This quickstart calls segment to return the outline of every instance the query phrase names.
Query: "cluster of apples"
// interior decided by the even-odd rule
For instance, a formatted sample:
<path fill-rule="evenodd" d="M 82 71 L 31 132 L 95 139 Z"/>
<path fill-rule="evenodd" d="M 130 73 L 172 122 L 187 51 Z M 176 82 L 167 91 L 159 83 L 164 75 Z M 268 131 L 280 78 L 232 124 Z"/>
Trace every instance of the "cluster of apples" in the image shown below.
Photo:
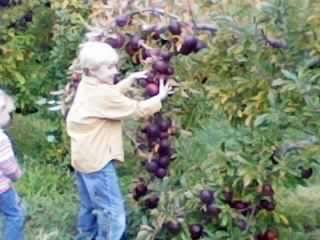
<path fill-rule="evenodd" d="M 147 98 L 157 95 L 159 91 L 159 83 L 162 78 L 165 83 L 174 75 L 175 71 L 172 62 L 173 57 L 180 54 L 185 55 L 198 52 L 202 49 L 207 47 L 206 44 L 194 35 L 188 35 L 183 33 L 183 24 L 177 20 L 172 19 L 168 25 L 160 27 L 155 25 L 134 33 L 130 33 L 126 30 L 132 25 L 132 16 L 128 15 L 121 15 L 114 19 L 114 26 L 116 30 L 102 39 L 114 48 L 123 50 L 132 61 L 132 63 L 143 65 L 143 67 L 148 66 L 147 78 L 138 80 L 139 85 L 144 89 L 144 96 Z M 162 179 L 169 175 L 169 167 L 175 156 L 175 150 L 173 144 L 173 137 L 176 132 L 176 128 L 173 122 L 169 117 L 162 113 L 159 113 L 149 119 L 148 123 L 141 129 L 142 139 L 139 139 L 140 143 L 139 147 L 143 152 L 152 153 L 152 157 L 144 162 L 144 168 L 150 174 L 151 178 Z M 141 181 L 135 185 L 133 192 L 133 198 L 137 201 L 148 194 L 148 185 L 145 181 Z M 156 195 L 144 197 L 146 207 L 152 209 L 157 207 L 160 198 Z M 178 49 L 177 38 L 182 40 Z"/>
<path fill-rule="evenodd" d="M 168 25 L 163 27 L 153 26 L 147 28 L 138 33 L 132 34 L 124 31 L 132 22 L 132 17 L 129 15 L 123 15 L 115 18 L 114 24 L 116 27 L 117 31 L 104 38 L 104 41 L 116 49 L 123 49 L 132 60 L 133 64 L 146 64 L 150 65 L 149 71 L 147 79 L 141 79 L 139 82 L 141 86 L 145 89 L 145 96 L 150 97 L 156 95 L 159 90 L 159 80 L 164 78 L 165 82 L 171 77 L 173 77 L 175 70 L 171 62 L 172 57 L 180 54 L 183 55 L 188 55 L 192 53 L 196 53 L 208 46 L 194 34 L 187 34 L 183 31 L 184 25 L 180 22 L 178 20 L 172 19 Z M 178 45 L 178 39 L 180 39 L 180 43 Z"/>
<path fill-rule="evenodd" d="M 232 190 L 228 189 L 222 192 L 222 201 L 237 212 L 245 217 L 256 215 L 259 211 L 263 210 L 271 212 L 275 209 L 276 205 L 274 198 L 274 193 L 272 185 L 268 183 L 263 185 L 258 194 L 258 203 L 254 204 L 250 202 L 238 199 L 235 198 Z M 210 189 L 202 189 L 199 194 L 199 199 L 202 206 L 202 210 L 203 216 L 207 219 L 213 219 L 218 220 L 221 210 L 218 205 L 217 196 L 216 192 Z M 198 223 L 189 225 L 189 232 L 192 239 L 199 239 L 206 235 L 203 223 Z M 256 235 L 256 240 L 278 240 L 279 235 L 275 229 L 267 229 L 264 233 Z M 247 222 L 246 222 L 245 218 L 240 218 L 235 221 L 240 230 L 245 231 L 249 227 Z M 177 228 L 177 223 L 173 222 L 168 222 L 171 223 L 166 225 L 169 231 L 176 234 L 178 232 Z"/>
<path fill-rule="evenodd" d="M 175 149 L 173 143 L 173 139 L 176 133 L 176 129 L 175 125 L 171 119 L 167 116 L 165 116 L 161 113 L 158 113 L 152 116 L 141 130 L 141 133 L 139 141 L 139 149 L 150 154 L 151 158 L 143 162 L 143 165 L 146 171 L 150 174 L 151 178 L 163 179 L 164 177 L 169 175 L 169 170 L 170 164 L 175 158 Z M 134 188 L 133 197 L 136 201 L 148 194 L 148 184 L 144 181 L 139 181 Z M 154 195 L 148 197 L 145 201 L 145 206 L 150 209 L 156 208 L 158 204 L 159 200 L 158 196 Z"/>

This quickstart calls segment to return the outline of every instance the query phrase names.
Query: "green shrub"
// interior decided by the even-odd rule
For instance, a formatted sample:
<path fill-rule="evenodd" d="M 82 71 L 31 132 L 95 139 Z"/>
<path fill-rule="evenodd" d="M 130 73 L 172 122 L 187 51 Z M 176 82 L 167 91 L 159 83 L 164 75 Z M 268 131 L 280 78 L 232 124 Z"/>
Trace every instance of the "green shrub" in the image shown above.
<path fill-rule="evenodd" d="M 44 1 L 26 0 L 20 5 L 0 9 L 0 37 L 1 44 L 0 53 L 0 81 L 1 87 L 6 89 L 17 98 L 18 111 L 24 113 L 28 113 L 37 111 L 36 101 L 41 97 L 46 97 L 50 91 L 56 88 L 67 81 L 67 71 L 76 51 L 83 34 L 84 27 L 82 17 L 86 15 L 87 9 L 85 4 L 81 1 L 73 1 L 72 3 L 64 4 L 55 0 L 51 7 Z M 28 14 L 33 18 L 27 21 L 25 19 Z"/>

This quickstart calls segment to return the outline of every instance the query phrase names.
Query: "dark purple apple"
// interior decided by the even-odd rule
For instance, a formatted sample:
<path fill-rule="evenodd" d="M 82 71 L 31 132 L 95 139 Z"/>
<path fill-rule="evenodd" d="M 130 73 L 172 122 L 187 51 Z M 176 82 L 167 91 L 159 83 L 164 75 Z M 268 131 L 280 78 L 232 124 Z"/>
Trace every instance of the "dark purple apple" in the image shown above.
<path fill-rule="evenodd" d="M 152 66 L 153 70 L 157 72 L 158 73 L 163 74 L 167 74 L 168 72 L 168 70 L 169 66 L 167 62 L 160 60 L 158 60 L 154 62 Z"/>
<path fill-rule="evenodd" d="M 302 168 L 301 173 L 301 177 L 305 179 L 307 179 L 311 177 L 313 173 L 313 169 L 312 168 L 308 168 L 306 169 Z"/>
<path fill-rule="evenodd" d="M 159 88 L 157 84 L 153 83 L 148 83 L 146 86 L 146 94 L 147 92 L 148 96 L 152 96 L 150 97 L 157 95 L 159 92 Z"/>
<path fill-rule="evenodd" d="M 191 236 L 191 239 L 195 240 L 196 239 L 200 239 L 202 237 L 203 233 L 203 226 L 200 224 L 193 224 L 189 225 L 189 232 Z"/>
<path fill-rule="evenodd" d="M 170 163 L 170 158 L 167 156 L 161 156 L 158 160 L 157 162 L 159 166 L 166 169 L 169 165 Z"/>
<path fill-rule="evenodd" d="M 127 25 L 128 24 L 130 20 L 129 16 L 125 15 L 120 16 L 116 17 L 115 21 L 117 26 L 119 27 L 123 27 Z"/>
<path fill-rule="evenodd" d="M 154 172 L 155 176 L 161 179 L 165 177 L 166 176 L 168 172 L 167 173 L 167 169 L 159 167 L 155 172 L 155 174 Z"/>
<path fill-rule="evenodd" d="M 159 201 L 159 197 L 155 195 L 153 195 L 151 196 L 145 200 L 145 206 L 150 209 L 154 209 L 157 208 Z"/>
<path fill-rule="evenodd" d="M 275 201 L 274 200 L 270 200 L 270 201 L 266 199 L 262 199 L 261 201 L 260 199 L 260 203 L 259 206 L 263 209 L 267 210 L 268 211 L 273 211 L 275 209 L 276 205 Z"/>
<path fill-rule="evenodd" d="M 197 42 L 197 38 L 193 36 L 186 36 L 183 41 L 183 43 L 181 47 L 180 52 L 181 54 L 186 55 L 190 54 L 196 47 Z"/>
<path fill-rule="evenodd" d="M 161 156 L 168 156 L 170 153 L 170 141 L 167 139 L 163 139 L 160 141 L 159 154 Z"/>
<path fill-rule="evenodd" d="M 171 123 L 170 119 L 166 118 L 161 118 L 163 119 L 160 119 L 158 123 L 159 125 L 160 130 L 163 131 L 168 131 L 169 127 L 170 129 Z"/>
<path fill-rule="evenodd" d="M 149 161 L 147 161 L 145 166 L 147 171 L 151 173 L 155 173 L 159 167 L 157 161 L 153 160 Z"/>
<path fill-rule="evenodd" d="M 24 16 L 24 20 L 27 22 L 32 22 L 33 18 L 33 13 L 34 12 L 30 11 Z"/>
<path fill-rule="evenodd" d="M 114 48 L 118 49 L 123 47 L 126 39 L 124 35 L 120 34 L 115 35 L 114 37 L 110 37 L 106 39 L 106 42 L 111 46 Z"/>
<path fill-rule="evenodd" d="M 180 233 L 182 228 L 182 226 L 180 222 L 176 221 L 170 221 L 166 223 L 166 226 L 168 230 L 171 234 L 176 235 Z"/>
<path fill-rule="evenodd" d="M 146 130 L 148 138 L 150 139 L 154 139 L 159 137 L 160 135 L 160 131 L 159 127 L 155 124 L 151 123 L 153 124 L 148 125 Z"/>
<path fill-rule="evenodd" d="M 133 49 L 130 43 L 126 44 L 126 45 L 125 49 L 127 53 L 129 56 L 133 56 L 137 51 Z"/>
<path fill-rule="evenodd" d="M 131 48 L 135 51 L 139 50 L 140 46 L 140 43 L 141 39 L 139 35 L 135 35 L 130 39 L 129 43 L 131 46 Z"/>
<path fill-rule="evenodd" d="M 202 190 L 199 195 L 201 202 L 208 205 L 213 203 L 214 201 L 214 192 L 210 190 Z"/>
<path fill-rule="evenodd" d="M 211 204 L 206 206 L 206 210 L 205 213 L 209 216 L 216 218 L 218 218 L 219 214 L 221 213 L 221 209 L 216 206 L 217 205 Z"/>
<path fill-rule="evenodd" d="M 142 183 L 139 183 L 136 185 L 134 190 L 136 195 L 141 197 L 142 196 L 146 195 L 148 191 L 148 187 L 144 184 L 146 183 L 140 182 Z"/>
<path fill-rule="evenodd" d="M 181 33 L 181 24 L 176 20 L 171 20 L 169 25 L 168 28 L 171 33 L 175 35 L 180 35 Z"/>

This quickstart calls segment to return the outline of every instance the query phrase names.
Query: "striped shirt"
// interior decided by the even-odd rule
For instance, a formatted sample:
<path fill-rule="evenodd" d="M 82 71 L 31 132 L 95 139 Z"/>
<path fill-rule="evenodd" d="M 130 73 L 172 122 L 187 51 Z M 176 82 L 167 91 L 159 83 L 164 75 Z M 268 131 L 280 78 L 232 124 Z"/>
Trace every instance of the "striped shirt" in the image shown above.
<path fill-rule="evenodd" d="M 11 182 L 16 180 L 21 177 L 22 173 L 22 172 L 17 162 L 12 146 L 11 142 L 9 138 L 4 132 L 1 128 L 0 130 L 0 193 L 2 193 L 8 190 L 11 186 Z"/>

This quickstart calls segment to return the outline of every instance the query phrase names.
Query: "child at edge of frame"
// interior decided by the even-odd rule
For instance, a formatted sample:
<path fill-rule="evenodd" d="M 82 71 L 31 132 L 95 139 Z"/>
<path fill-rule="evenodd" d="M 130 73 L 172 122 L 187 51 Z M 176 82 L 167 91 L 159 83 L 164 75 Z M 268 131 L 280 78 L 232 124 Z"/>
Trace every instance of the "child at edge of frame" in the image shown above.
<path fill-rule="evenodd" d="M 4 218 L 4 233 L 1 239 L 8 240 L 24 240 L 25 211 L 22 202 L 14 186 L 13 182 L 17 181 L 22 175 L 22 171 L 17 161 L 12 142 L 6 132 L 6 131 L 10 125 L 15 108 L 13 100 L 4 90 L 0 89 L 0 213 Z"/>

